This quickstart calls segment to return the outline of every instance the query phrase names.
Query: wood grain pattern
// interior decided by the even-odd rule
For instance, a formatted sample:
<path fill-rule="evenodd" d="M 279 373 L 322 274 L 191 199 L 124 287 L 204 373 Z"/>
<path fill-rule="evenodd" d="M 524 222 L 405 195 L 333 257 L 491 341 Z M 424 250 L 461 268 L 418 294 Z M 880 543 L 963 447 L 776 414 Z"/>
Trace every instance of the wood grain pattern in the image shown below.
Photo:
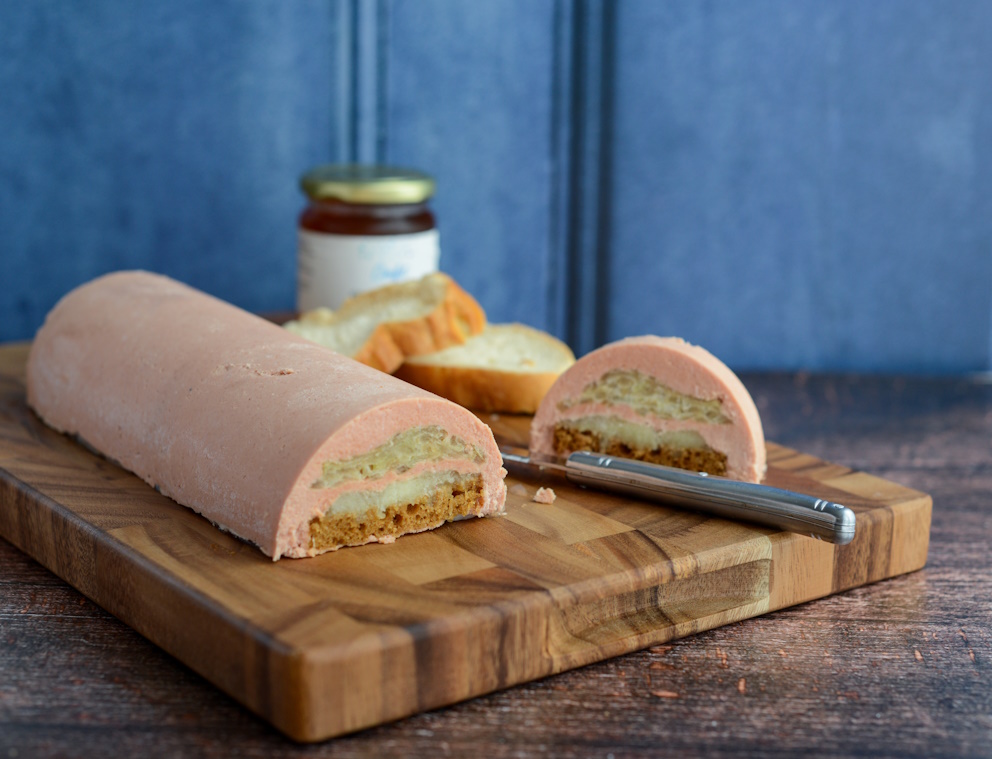
<path fill-rule="evenodd" d="M 507 517 L 459 523 L 388 546 L 372 545 L 306 560 L 271 562 L 254 548 L 217 530 L 192 512 L 155 493 L 137 479 L 47 428 L 23 404 L 24 345 L 0 348 L 0 534 L 124 621 L 295 739 L 309 741 L 356 730 L 746 618 L 923 566 L 928 547 L 930 500 L 925 494 L 772 445 L 768 482 L 843 501 L 858 513 L 858 537 L 848 546 L 836 547 L 793 535 L 626 500 L 557 483 L 558 501 L 551 507 L 529 501 L 538 483 L 510 480 Z M 501 416 L 490 420 L 498 437 L 519 443 L 527 419 Z"/>
<path fill-rule="evenodd" d="M 826 460 L 856 467 L 934 495 L 930 550 L 923 570 L 638 651 L 318 744 L 299 746 L 0 537 L 0 756 L 61 757 L 323 757 L 348 758 L 417 756 L 582 759 L 589 757 L 741 757 L 798 756 L 811 750 L 826 756 L 903 757 L 959 756 L 986 759 L 992 730 L 992 551 L 992 520 L 987 498 L 992 485 L 992 386 L 978 378 L 749 373 L 744 375 L 771 438 Z"/>

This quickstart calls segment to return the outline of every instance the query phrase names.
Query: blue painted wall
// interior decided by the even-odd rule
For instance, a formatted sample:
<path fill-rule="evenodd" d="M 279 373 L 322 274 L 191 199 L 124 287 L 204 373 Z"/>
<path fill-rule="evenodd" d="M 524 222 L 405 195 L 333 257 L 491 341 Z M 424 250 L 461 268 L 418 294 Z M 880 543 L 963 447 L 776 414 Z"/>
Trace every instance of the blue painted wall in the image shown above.
<path fill-rule="evenodd" d="M 553 3 L 518 0 L 472 3 L 471 8 L 445 0 L 409 0 L 392 3 L 388 17 L 389 43 L 385 131 L 387 135 L 386 161 L 429 167 L 438 179 L 438 193 L 434 203 L 441 231 L 442 267 L 480 300 L 493 320 L 518 320 L 547 328 L 548 309 L 541 305 L 555 289 L 551 258 L 552 131 L 555 15 Z"/>
<path fill-rule="evenodd" d="M 334 58 L 336 17 L 328 3 L 308 3 L 172 0 L 166 3 L 134 3 L 127 0 L 0 2 L 0 339 L 31 337 L 47 310 L 66 290 L 108 270 L 139 267 L 167 273 L 251 309 L 276 309 L 292 303 L 295 240 L 294 217 L 301 209 L 295 179 L 309 164 L 326 160 L 336 137 L 331 105 L 337 100 Z"/>
<path fill-rule="evenodd" d="M 641 3 L 620 5 L 616 72 L 610 302 L 635 293 L 658 304 L 653 316 L 640 309 L 612 309 L 609 330 L 612 336 L 643 330 L 687 335 L 736 365 L 875 369 L 960 370 L 988 368 L 992 252 L 992 3 L 895 0 L 789 2 Z"/>
<path fill-rule="evenodd" d="M 569 0 L 228 0 L 150 4 L 113 0 L 0 3 L 0 340 L 28 338 L 62 292 L 104 271 L 132 266 L 162 271 L 253 310 L 286 309 L 293 304 L 297 176 L 311 164 L 339 160 L 395 161 L 436 173 L 443 266 L 480 299 L 493 320 L 523 320 L 562 335 L 581 353 L 608 339 L 646 332 L 682 335 L 713 350 L 736 368 L 794 368 L 884 371 L 961 372 L 992 369 L 992 6 L 984 0 L 714 0 L 710 2 Z"/>

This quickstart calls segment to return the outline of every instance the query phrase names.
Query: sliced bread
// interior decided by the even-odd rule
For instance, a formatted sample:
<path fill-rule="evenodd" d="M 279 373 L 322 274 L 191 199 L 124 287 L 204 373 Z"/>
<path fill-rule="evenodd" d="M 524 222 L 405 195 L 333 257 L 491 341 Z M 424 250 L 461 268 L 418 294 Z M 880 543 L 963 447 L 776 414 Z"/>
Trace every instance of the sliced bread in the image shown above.
<path fill-rule="evenodd" d="M 303 313 L 299 318 L 284 325 L 288 330 L 379 370 L 392 374 L 408 357 L 432 353 L 463 343 L 470 337 L 481 332 L 485 325 L 485 314 L 477 302 L 448 276 L 441 273 L 434 273 L 417 280 L 389 285 L 349 298 L 337 311 L 321 308 Z"/>
<path fill-rule="evenodd" d="M 410 358 L 397 370 L 396 376 L 468 408 L 481 411 L 515 413 L 533 413 L 557 377 L 575 362 L 574 354 L 566 344 L 545 332 L 520 324 L 489 324 L 480 335 L 472 338 L 462 345 L 446 349 L 436 353 Z"/>

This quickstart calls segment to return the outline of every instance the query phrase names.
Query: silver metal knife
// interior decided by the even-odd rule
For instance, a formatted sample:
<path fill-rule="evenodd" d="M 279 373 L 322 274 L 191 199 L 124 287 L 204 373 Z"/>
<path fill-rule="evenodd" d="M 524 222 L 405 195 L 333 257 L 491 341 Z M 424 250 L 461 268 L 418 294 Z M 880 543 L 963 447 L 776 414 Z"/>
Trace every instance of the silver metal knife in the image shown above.
<path fill-rule="evenodd" d="M 855 535 L 856 517 L 852 510 L 840 504 L 787 490 L 633 460 L 587 452 L 574 452 L 564 459 L 528 454 L 524 449 L 509 449 L 503 445 L 501 451 L 506 468 L 526 469 L 530 472 L 547 472 L 563 475 L 572 483 L 668 504 L 677 505 L 727 518 L 746 520 L 843 545 L 851 542 Z"/>

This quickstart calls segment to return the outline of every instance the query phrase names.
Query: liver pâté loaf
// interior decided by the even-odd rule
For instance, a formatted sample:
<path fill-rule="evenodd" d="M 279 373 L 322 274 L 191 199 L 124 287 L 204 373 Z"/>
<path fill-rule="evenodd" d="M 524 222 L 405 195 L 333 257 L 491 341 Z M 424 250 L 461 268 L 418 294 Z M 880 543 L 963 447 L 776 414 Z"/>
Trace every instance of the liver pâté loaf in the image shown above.
<path fill-rule="evenodd" d="M 766 450 L 760 415 L 748 391 L 731 369 L 705 349 L 678 338 L 647 335 L 619 340 L 588 353 L 561 375 L 545 396 L 533 419 L 530 436 L 532 453 L 566 455 L 576 450 L 588 450 L 723 476 L 758 483 L 766 472 Z"/>
<path fill-rule="evenodd" d="M 27 367 L 27 402 L 47 424 L 82 441 L 175 500 L 258 547 L 271 558 L 311 556 L 344 546 L 393 541 L 398 535 L 430 529 L 458 516 L 501 513 L 505 502 L 502 461 L 490 429 L 469 412 L 455 404 L 312 343 L 269 322 L 166 277 L 145 272 L 119 272 L 101 277 L 70 292 L 49 313 L 32 346 Z"/>

